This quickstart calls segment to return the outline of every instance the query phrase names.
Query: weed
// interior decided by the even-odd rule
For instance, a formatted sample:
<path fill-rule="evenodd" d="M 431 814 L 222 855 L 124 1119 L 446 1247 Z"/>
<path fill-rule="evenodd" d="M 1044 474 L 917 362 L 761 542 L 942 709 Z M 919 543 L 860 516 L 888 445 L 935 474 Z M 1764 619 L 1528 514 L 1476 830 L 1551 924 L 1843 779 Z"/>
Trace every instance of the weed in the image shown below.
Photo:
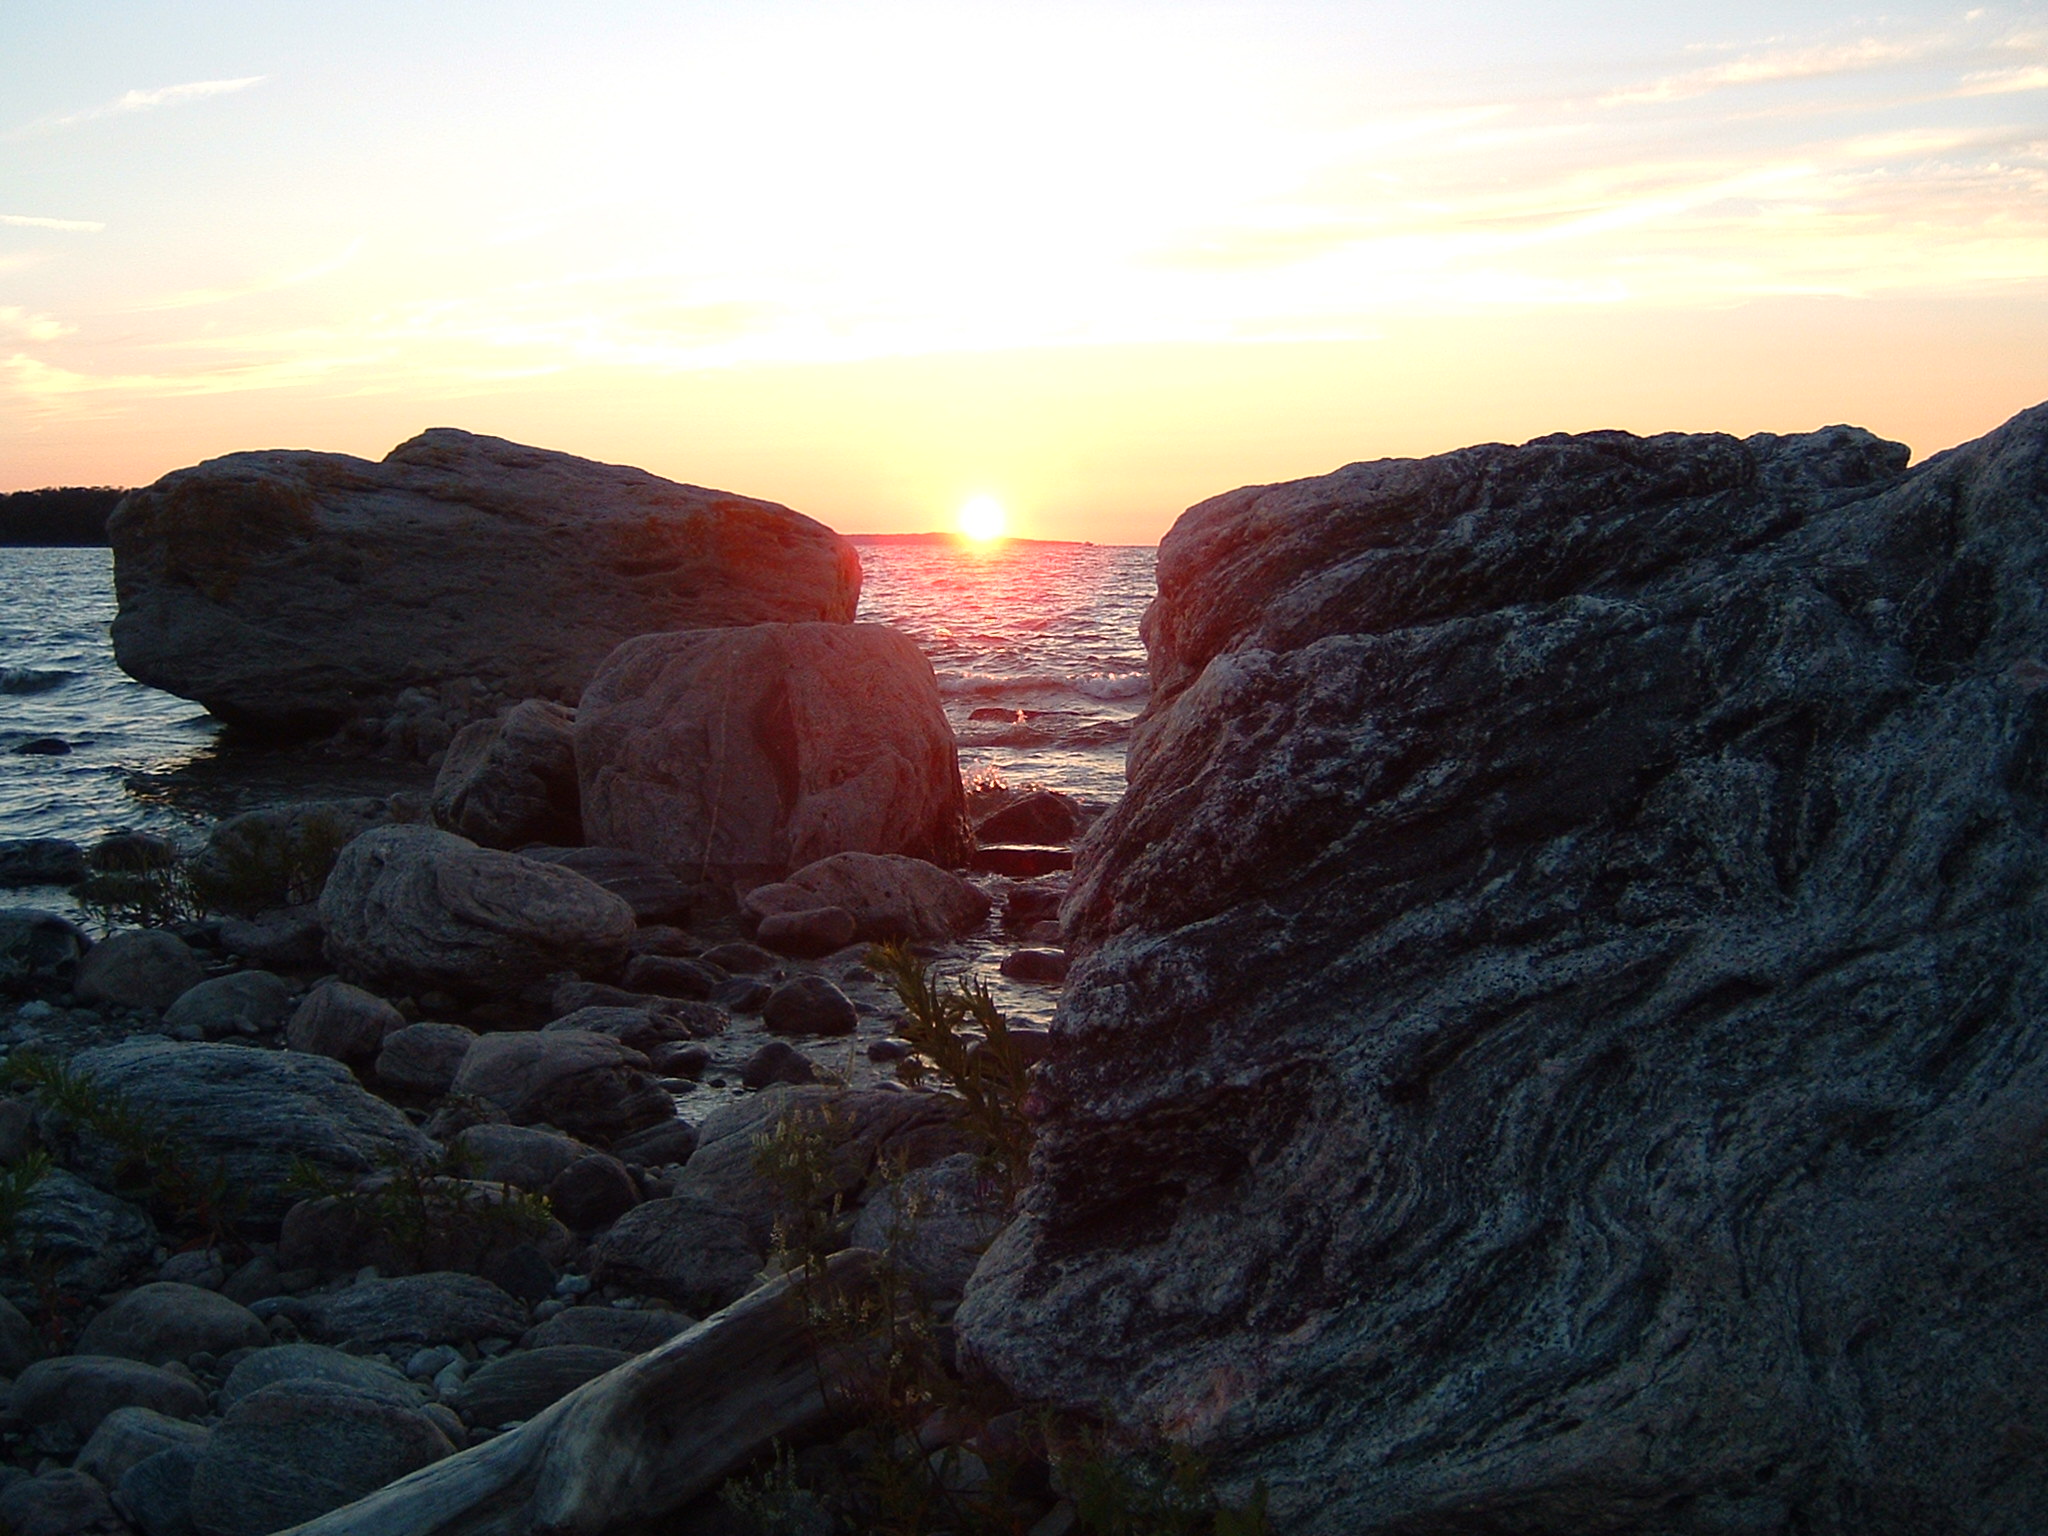
<path fill-rule="evenodd" d="M 257 816 L 242 817 L 218 827 L 205 852 L 190 867 L 190 878 L 199 899 L 212 911 L 245 915 L 280 906 L 297 905 L 317 900 L 343 848 L 361 828 L 317 807 L 283 821 Z"/>
<path fill-rule="evenodd" d="M 23 1087 L 71 1128 L 105 1141 L 114 1154 L 112 1173 L 118 1195 L 148 1206 L 161 1223 L 200 1236 L 212 1244 L 235 1238 L 234 1212 L 239 1204 L 219 1163 L 204 1164 L 177 1133 L 180 1127 L 163 1123 L 54 1058 L 39 1053 L 17 1052 L 0 1067 L 0 1086 Z"/>
<path fill-rule="evenodd" d="M 46 1152 L 35 1150 L 0 1171 L 0 1251 L 15 1252 L 19 1241 L 19 1222 L 35 1189 L 52 1168 L 51 1160 Z"/>
<path fill-rule="evenodd" d="M 956 986 L 935 978 L 925 963 L 900 945 L 871 947 L 866 962 L 889 982 L 908 1015 L 900 1028 L 915 1053 L 898 1064 L 898 1077 L 914 1087 L 935 1074 L 941 1085 L 964 1102 L 966 1128 L 982 1142 L 985 1156 L 1008 1204 L 1022 1188 L 1026 1176 L 1034 1132 L 1022 1109 L 1029 1091 L 1028 1069 L 987 987 L 975 978 Z"/>
<path fill-rule="evenodd" d="M 304 1159 L 294 1159 L 287 1187 L 310 1198 L 332 1199 L 353 1221 L 367 1243 L 383 1242 L 412 1269 L 431 1267 L 450 1241 L 471 1240 L 486 1249 L 535 1239 L 548 1232 L 554 1217 L 547 1197 L 508 1186 L 484 1186 L 477 1183 L 475 1161 L 460 1147 L 451 1147 L 430 1158 L 410 1160 L 395 1151 L 379 1154 L 377 1173 L 365 1178 L 338 1181 Z"/>
<path fill-rule="evenodd" d="M 182 859 L 174 858 L 158 865 L 100 870 L 72 890 L 75 898 L 103 932 L 119 927 L 159 927 L 198 919 L 207 908 L 194 886 L 189 866 Z"/>

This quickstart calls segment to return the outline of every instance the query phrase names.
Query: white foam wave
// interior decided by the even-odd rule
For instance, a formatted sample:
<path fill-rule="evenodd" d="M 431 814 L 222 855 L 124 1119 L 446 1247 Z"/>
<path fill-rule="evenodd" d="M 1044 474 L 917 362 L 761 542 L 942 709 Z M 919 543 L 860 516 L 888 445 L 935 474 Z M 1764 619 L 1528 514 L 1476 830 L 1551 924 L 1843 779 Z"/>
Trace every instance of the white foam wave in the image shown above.
<path fill-rule="evenodd" d="M 1140 697 L 1149 693 L 1149 678 L 1143 673 L 1109 673 L 1087 675 L 1073 679 L 1070 686 L 1076 691 L 1088 697 L 1103 701 L 1122 700 Z"/>

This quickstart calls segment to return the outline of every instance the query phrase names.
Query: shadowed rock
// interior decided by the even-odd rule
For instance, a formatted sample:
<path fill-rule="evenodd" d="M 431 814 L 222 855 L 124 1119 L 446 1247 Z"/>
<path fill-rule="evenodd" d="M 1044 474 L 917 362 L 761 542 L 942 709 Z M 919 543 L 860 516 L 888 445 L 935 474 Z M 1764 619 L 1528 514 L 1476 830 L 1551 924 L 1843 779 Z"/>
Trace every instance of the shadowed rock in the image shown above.
<path fill-rule="evenodd" d="M 1907 450 L 1845 427 L 1787 439 L 1596 434 L 1354 466 L 1322 479 L 1234 492 L 1191 510 L 1162 545 L 1148 636 L 1155 695 L 1131 745 L 1128 796 L 1084 841 L 1063 923 L 1078 952 L 1039 1085 L 1045 1117 L 1026 1205 L 980 1266 L 957 1320 L 966 1344 L 1015 1387 L 1193 1438 L 1231 1487 L 1266 1480 L 1278 1529 L 1304 1533 L 2021 1531 L 2048 1523 L 2048 1461 L 2023 1452 L 2048 1420 L 2044 1103 L 2048 1103 L 2048 910 L 2048 407 L 1906 473 Z"/>
<path fill-rule="evenodd" d="M 929 663 L 905 635 L 879 625 L 766 624 L 748 628 L 645 635 L 618 647 L 594 677 L 577 710 L 575 745 L 586 837 L 592 843 L 637 851 L 687 878 L 745 890 L 823 857 L 847 851 L 903 854 L 956 864 L 967 848 L 964 799 L 953 738 Z"/>
<path fill-rule="evenodd" d="M 671 482 L 646 473 L 444 428 L 404 442 L 378 464 L 337 454 L 278 451 L 239 453 L 176 472 L 126 498 L 109 527 L 120 607 L 113 638 L 119 664 L 138 679 L 200 702 L 226 721 L 270 731 L 328 730 L 356 718 L 403 723 L 402 695 L 460 682 L 467 697 L 444 701 L 468 718 L 529 697 L 572 703 L 604 657 L 625 638 L 660 631 L 776 621 L 850 621 L 859 595 L 859 563 L 851 545 L 818 523 L 775 504 Z M 425 756 L 463 722 L 439 714 L 430 731 L 389 742 Z"/>
<path fill-rule="evenodd" d="M 581 841 L 572 735 L 573 711 L 545 700 L 526 700 L 495 720 L 472 722 L 457 733 L 436 776 L 431 803 L 435 823 L 482 846 L 509 849 L 534 842 L 573 844 Z"/>

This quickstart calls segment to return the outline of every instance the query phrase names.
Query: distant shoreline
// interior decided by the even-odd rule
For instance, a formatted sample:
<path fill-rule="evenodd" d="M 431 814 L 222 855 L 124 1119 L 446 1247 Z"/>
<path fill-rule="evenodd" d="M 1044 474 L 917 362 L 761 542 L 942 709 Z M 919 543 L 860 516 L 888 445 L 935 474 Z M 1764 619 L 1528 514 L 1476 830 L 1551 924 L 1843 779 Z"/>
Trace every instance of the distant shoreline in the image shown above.
<path fill-rule="evenodd" d="M 932 531 L 916 533 L 861 533 L 841 535 L 850 542 L 857 544 L 908 544 L 927 545 L 944 544 L 965 547 L 982 547 L 981 543 L 956 532 Z M 1006 536 L 986 543 L 1041 547 L 1060 546 L 1089 548 L 1104 547 L 1143 547 L 1139 546 L 1103 546 L 1090 541 L 1037 539 Z"/>

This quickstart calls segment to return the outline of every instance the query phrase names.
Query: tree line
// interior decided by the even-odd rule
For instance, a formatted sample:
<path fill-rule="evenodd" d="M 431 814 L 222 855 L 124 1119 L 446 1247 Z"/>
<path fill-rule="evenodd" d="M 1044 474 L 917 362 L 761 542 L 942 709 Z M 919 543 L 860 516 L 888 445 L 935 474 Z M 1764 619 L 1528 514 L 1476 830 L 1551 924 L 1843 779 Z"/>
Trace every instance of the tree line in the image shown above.
<path fill-rule="evenodd" d="M 0 546 L 105 546 L 108 542 L 106 527 L 108 517 L 127 490 L 113 487 L 60 487 L 0 494 Z"/>

